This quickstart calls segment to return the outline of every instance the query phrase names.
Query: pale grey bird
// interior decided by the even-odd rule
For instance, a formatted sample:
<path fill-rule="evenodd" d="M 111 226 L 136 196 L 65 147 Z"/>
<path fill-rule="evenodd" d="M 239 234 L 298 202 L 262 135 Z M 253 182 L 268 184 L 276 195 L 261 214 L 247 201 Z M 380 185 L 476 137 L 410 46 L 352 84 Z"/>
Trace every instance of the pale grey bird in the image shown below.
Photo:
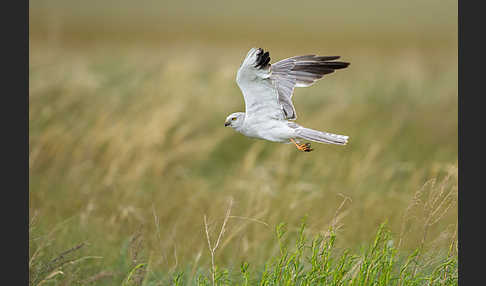
<path fill-rule="evenodd" d="M 340 56 L 325 56 L 307 55 L 288 58 L 270 65 L 270 58 L 269 53 L 260 48 L 252 48 L 248 53 L 237 73 L 236 81 L 243 94 L 245 103 L 245 112 L 238 112 L 230 114 L 226 119 L 225 126 L 229 126 L 246 136 L 281 143 L 294 143 L 298 150 L 308 152 L 312 151 L 310 143 L 300 144 L 299 139 L 322 143 L 343 145 L 347 143 L 348 136 L 334 134 L 306 128 L 288 120 L 296 120 L 296 112 L 291 99 L 295 87 L 308 87 L 325 75 L 333 72 L 337 69 L 345 68 L 350 64 L 346 62 L 335 61 Z"/>

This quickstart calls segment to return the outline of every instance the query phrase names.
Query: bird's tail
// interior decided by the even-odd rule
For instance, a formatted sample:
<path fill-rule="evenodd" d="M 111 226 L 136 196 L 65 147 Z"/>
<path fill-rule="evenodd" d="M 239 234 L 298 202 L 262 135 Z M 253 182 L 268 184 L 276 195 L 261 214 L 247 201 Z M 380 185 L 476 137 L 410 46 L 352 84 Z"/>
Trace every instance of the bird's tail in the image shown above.
<path fill-rule="evenodd" d="M 296 129 L 296 132 L 299 137 L 303 139 L 316 142 L 329 144 L 346 145 L 348 140 L 349 136 L 333 134 L 331 133 L 323 132 L 307 128 L 301 127 Z"/>

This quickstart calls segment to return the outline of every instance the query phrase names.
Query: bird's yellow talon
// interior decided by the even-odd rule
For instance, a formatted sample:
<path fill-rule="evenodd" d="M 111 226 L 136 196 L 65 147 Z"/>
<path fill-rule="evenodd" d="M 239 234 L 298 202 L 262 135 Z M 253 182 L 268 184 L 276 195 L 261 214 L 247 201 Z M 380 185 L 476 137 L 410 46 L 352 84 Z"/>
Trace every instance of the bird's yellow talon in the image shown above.
<path fill-rule="evenodd" d="M 309 152 L 313 150 L 310 143 L 300 144 L 299 144 L 292 139 L 290 139 L 292 143 L 294 143 L 298 150 L 305 152 Z"/>

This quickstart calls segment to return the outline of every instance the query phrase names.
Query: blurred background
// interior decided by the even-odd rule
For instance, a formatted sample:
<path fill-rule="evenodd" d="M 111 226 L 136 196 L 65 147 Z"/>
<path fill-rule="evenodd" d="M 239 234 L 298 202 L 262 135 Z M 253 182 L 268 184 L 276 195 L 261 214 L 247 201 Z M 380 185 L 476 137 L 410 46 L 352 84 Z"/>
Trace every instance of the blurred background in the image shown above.
<path fill-rule="evenodd" d="M 95 1 L 37 0 L 29 2 L 29 182 L 30 256 L 44 244 L 46 253 L 59 253 L 81 242 L 90 242 L 86 254 L 103 256 L 84 271 L 121 268 L 130 263 L 125 253 L 135 237 L 144 237 L 139 256 L 151 261 L 154 269 L 168 274 L 181 269 L 193 274 L 210 264 L 203 219 L 207 215 L 210 233 L 216 238 L 231 199 L 231 215 L 217 257 L 218 264 L 238 268 L 242 261 L 249 261 L 251 265 L 261 265 L 278 250 L 274 237 L 275 225 L 288 222 L 290 234 L 294 233 L 305 216 L 309 234 L 326 232 L 331 226 L 338 231 L 337 246 L 357 249 L 372 239 L 379 225 L 385 220 L 403 249 L 412 249 L 422 244 L 436 254 L 445 252 L 457 227 L 455 196 L 457 189 L 457 1 L 441 0 L 384 1 L 209 1 Z M 247 52 L 252 46 L 269 50 L 273 62 L 292 56 L 308 54 L 338 56 L 352 64 L 348 68 L 327 76 L 310 88 L 296 89 L 293 98 L 298 114 L 298 123 L 306 127 L 351 136 L 347 146 L 313 144 L 314 152 L 301 154 L 293 146 L 249 139 L 222 125 L 228 113 L 244 110 L 244 100 L 235 82 L 236 72 Z M 441 195 L 448 196 L 443 205 L 433 205 Z M 433 216 L 431 226 L 423 225 L 429 214 Z"/>

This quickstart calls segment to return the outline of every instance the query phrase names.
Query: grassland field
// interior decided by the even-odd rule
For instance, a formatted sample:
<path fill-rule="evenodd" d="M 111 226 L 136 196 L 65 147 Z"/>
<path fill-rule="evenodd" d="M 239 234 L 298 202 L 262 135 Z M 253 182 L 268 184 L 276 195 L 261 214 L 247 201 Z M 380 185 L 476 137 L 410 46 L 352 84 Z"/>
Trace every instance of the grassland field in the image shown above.
<path fill-rule="evenodd" d="M 344 249 L 362 255 L 373 242 L 380 226 L 385 222 L 387 231 L 383 252 L 393 245 L 393 258 L 399 266 L 418 248 L 421 254 L 415 261 L 420 274 L 434 276 L 433 269 L 442 262 L 457 259 L 457 166 L 458 154 L 457 51 L 456 32 L 445 16 L 429 25 L 425 12 L 417 12 L 416 26 L 409 27 L 397 16 L 396 32 L 382 28 L 374 34 L 362 27 L 353 32 L 353 21 L 340 32 L 333 28 L 309 28 L 321 24 L 317 12 L 311 12 L 308 21 L 295 26 L 291 16 L 287 27 L 275 12 L 259 17 L 246 27 L 242 20 L 252 9 L 243 10 L 232 25 L 228 15 L 210 17 L 203 13 L 187 12 L 173 3 L 167 7 L 175 16 L 162 18 L 157 26 L 150 28 L 157 18 L 151 14 L 138 22 L 120 12 L 111 22 L 104 19 L 102 7 L 89 18 L 66 8 L 48 9 L 40 4 L 31 4 L 29 68 L 29 269 L 31 285 L 132 285 L 212 284 L 212 266 L 208 240 L 214 245 L 225 221 L 225 228 L 213 257 L 220 284 L 235 285 L 265 284 L 264 269 L 274 256 L 282 257 L 282 239 L 292 252 L 302 233 L 310 239 L 319 235 L 335 238 L 333 257 L 337 259 Z M 292 146 L 250 139 L 223 126 L 225 116 L 236 111 L 244 111 L 243 97 L 235 82 L 236 72 L 247 51 L 253 46 L 268 49 L 273 61 L 300 54 L 339 55 L 351 64 L 348 68 L 327 76 L 312 87 L 295 89 L 294 98 L 299 124 L 312 128 L 350 136 L 348 146 L 313 144 L 314 152 L 301 153 Z M 359 280 L 350 260 L 348 275 L 334 285 L 400 285 L 399 280 Z M 436 274 L 439 280 L 413 280 L 402 285 L 457 285 L 457 275 Z M 252 277 L 249 282 L 237 275 L 246 261 Z M 275 22 L 266 30 L 257 24 Z M 287 230 L 280 240 L 276 234 L 283 228 Z M 178 10 L 186 21 L 177 20 Z M 290 275 L 286 283 L 296 283 Z M 376 20 L 376 27 L 387 26 Z M 392 21 L 390 15 L 380 21 Z M 292 7 L 285 3 L 288 14 Z"/>

